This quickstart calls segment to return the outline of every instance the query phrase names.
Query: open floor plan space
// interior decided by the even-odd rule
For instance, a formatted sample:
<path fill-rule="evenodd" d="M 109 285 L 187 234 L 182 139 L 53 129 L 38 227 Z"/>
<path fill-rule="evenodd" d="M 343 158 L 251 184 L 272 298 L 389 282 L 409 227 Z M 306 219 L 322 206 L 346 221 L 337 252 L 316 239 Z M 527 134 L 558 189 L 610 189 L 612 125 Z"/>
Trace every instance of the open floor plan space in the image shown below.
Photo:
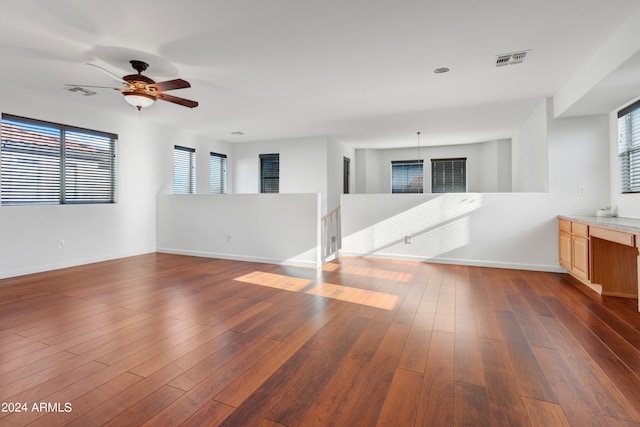
<path fill-rule="evenodd" d="M 640 318 L 636 300 L 600 296 L 564 274 L 346 257 L 316 269 L 155 253 L 0 280 L 0 426 L 194 425 L 262 426 L 436 426 L 459 425 L 533 426 L 640 425 Z"/>

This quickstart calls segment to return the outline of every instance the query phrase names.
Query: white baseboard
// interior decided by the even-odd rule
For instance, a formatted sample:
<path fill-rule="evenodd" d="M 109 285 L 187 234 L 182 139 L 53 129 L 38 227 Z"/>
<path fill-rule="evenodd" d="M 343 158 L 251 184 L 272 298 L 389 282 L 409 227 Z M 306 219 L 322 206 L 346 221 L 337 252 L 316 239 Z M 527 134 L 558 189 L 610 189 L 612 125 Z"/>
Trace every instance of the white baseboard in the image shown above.
<path fill-rule="evenodd" d="M 62 262 L 39 265 L 31 267 L 12 270 L 0 271 L 0 279 L 3 279 L 56 270 L 73 267 L 123 258 L 147 254 L 156 252 L 154 250 L 121 254 L 116 254 L 109 256 L 92 257 L 88 258 L 69 260 Z"/>
<path fill-rule="evenodd" d="M 484 260 L 477 260 L 450 258 L 436 257 L 427 258 L 416 256 L 409 256 L 387 255 L 379 253 L 363 253 L 342 251 L 342 256 L 348 256 L 368 258 L 393 259 L 421 262 L 449 264 L 484 267 L 508 269 L 548 272 L 566 273 L 566 269 L 559 265 L 546 265 L 518 263 L 500 262 Z"/>
<path fill-rule="evenodd" d="M 315 268 L 322 267 L 317 263 L 310 261 L 291 259 L 283 259 L 263 257 L 248 256 L 235 254 L 219 253 L 185 250 L 169 248 L 157 248 L 156 252 L 163 253 L 211 258 L 213 258 L 260 263 L 274 264 L 298 267 Z"/>

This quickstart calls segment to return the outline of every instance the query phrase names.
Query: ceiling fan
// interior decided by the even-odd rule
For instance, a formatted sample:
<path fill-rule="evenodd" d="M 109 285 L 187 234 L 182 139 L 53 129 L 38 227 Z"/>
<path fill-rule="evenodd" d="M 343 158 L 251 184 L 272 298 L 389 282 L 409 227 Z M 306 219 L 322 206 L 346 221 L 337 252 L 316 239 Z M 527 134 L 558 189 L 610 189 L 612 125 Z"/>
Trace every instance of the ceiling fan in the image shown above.
<path fill-rule="evenodd" d="M 163 93 L 172 90 L 187 88 L 191 87 L 190 83 L 182 79 L 176 79 L 157 83 L 150 78 L 142 74 L 148 67 L 148 63 L 138 60 L 131 60 L 130 64 L 137 72 L 137 74 L 132 74 L 121 77 L 104 68 L 94 64 L 85 64 L 97 68 L 106 74 L 122 83 L 124 87 L 113 87 L 78 85 L 65 85 L 75 88 L 100 88 L 113 89 L 122 93 L 129 104 L 140 110 L 151 105 L 157 100 L 161 100 L 170 102 L 187 107 L 193 108 L 198 106 L 198 102 Z"/>

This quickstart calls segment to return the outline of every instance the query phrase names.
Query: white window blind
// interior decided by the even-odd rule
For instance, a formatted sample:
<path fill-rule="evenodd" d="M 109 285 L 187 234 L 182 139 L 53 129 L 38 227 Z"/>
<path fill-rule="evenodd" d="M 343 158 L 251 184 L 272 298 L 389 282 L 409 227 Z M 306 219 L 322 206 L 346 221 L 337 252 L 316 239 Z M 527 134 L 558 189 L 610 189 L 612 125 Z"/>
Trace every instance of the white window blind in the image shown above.
<path fill-rule="evenodd" d="M 1 137 L 0 156 L 0 204 L 5 205 L 58 204 L 77 203 L 115 203 L 116 181 L 116 158 L 115 154 L 117 135 L 3 114 L 0 130 Z"/>
<path fill-rule="evenodd" d="M 217 194 L 227 194 L 227 155 L 210 152 L 210 193 Z"/>
<path fill-rule="evenodd" d="M 195 149 L 176 145 L 174 147 L 174 194 L 195 194 Z"/>
<path fill-rule="evenodd" d="M 466 169 L 466 158 L 452 158 L 448 159 L 431 159 L 432 177 L 432 193 L 444 193 L 467 192 Z"/>
<path fill-rule="evenodd" d="M 85 201 L 98 201 L 105 202 L 113 200 L 113 194 L 114 170 L 111 138 L 97 135 L 89 135 L 83 132 L 65 131 L 64 157 L 65 161 L 64 166 L 64 202 L 73 203 Z"/>
<path fill-rule="evenodd" d="M 633 193 L 640 192 L 640 101 L 623 109 L 618 112 L 619 148 L 619 154 L 621 169 L 621 189 L 622 193 Z"/>
<path fill-rule="evenodd" d="M 424 173 L 423 160 L 411 160 L 407 161 L 391 161 L 391 185 L 392 193 L 424 193 L 424 188 L 423 182 L 424 180 Z"/>
<path fill-rule="evenodd" d="M 279 193 L 279 154 L 260 154 L 260 193 Z"/>

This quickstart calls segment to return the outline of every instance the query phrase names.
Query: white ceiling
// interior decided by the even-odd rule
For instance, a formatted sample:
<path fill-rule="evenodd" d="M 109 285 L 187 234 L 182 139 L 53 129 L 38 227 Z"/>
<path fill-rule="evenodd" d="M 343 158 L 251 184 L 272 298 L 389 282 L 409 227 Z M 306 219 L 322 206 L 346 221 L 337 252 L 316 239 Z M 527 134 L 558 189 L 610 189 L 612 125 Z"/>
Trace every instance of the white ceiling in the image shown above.
<path fill-rule="evenodd" d="M 139 59 L 151 64 L 145 74 L 158 81 L 181 77 L 193 86 L 170 94 L 196 100 L 201 104 L 194 110 L 161 101 L 143 111 L 141 119 L 185 128 L 218 139 L 235 142 L 327 135 L 359 148 L 413 145 L 418 130 L 425 145 L 468 143 L 511 137 L 543 98 L 555 95 L 640 5 L 637 0 L 187 0 L 100 1 L 96 0 L 3 0 L 0 30 L 0 85 L 137 116 L 116 91 L 100 90 L 93 97 L 67 91 L 64 84 L 111 85 L 118 83 L 84 63 L 98 64 L 120 75 L 133 73 L 128 60 Z M 628 86 L 638 84 L 640 61 L 629 60 L 620 72 L 629 78 L 601 81 L 576 111 L 582 114 L 599 113 L 611 103 L 611 87 L 635 98 Z M 496 68 L 496 54 L 529 50 L 524 64 Z M 449 74 L 433 74 L 437 67 L 450 67 Z"/>

